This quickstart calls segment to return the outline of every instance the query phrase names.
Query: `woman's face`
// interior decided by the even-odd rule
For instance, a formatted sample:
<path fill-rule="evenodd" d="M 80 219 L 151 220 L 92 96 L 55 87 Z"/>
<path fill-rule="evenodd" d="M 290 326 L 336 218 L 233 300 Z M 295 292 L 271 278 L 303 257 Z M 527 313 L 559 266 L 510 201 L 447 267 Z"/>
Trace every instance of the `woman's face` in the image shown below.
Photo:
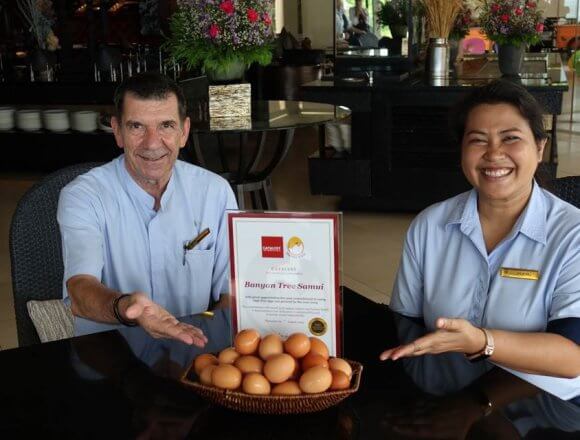
<path fill-rule="evenodd" d="M 528 121 L 522 116 L 518 109 L 510 104 L 502 103 L 498 104 L 480 104 L 471 110 L 467 118 L 462 143 L 462 169 L 467 179 L 478 191 L 480 203 L 498 201 L 509 202 L 528 199 L 532 188 L 532 179 L 538 164 L 541 160 L 546 140 L 536 143 Z"/>

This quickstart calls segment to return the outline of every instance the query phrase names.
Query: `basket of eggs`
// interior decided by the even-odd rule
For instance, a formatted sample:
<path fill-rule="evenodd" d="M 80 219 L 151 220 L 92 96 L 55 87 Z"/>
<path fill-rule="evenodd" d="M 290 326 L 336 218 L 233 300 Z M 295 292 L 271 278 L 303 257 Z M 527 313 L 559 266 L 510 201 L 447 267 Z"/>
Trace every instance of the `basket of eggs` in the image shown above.
<path fill-rule="evenodd" d="M 357 362 L 329 356 L 328 348 L 322 340 L 296 332 L 283 341 L 277 334 L 270 334 L 262 338 L 255 329 L 244 329 L 234 337 L 234 346 L 226 348 L 218 354 L 205 353 L 197 356 L 182 377 L 182 383 L 191 388 L 198 394 L 213 403 L 235 410 L 259 414 L 296 414 L 320 411 L 335 405 L 358 390 L 363 366 Z"/>

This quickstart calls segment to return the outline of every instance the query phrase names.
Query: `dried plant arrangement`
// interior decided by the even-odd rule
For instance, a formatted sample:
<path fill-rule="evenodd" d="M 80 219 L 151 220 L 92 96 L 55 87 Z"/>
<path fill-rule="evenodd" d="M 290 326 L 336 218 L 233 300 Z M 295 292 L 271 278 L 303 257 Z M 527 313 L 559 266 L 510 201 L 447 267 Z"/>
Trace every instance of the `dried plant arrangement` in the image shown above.
<path fill-rule="evenodd" d="M 457 16 L 463 7 L 463 0 L 421 0 L 424 7 L 428 30 L 429 37 L 434 38 L 448 38 L 453 27 Z"/>

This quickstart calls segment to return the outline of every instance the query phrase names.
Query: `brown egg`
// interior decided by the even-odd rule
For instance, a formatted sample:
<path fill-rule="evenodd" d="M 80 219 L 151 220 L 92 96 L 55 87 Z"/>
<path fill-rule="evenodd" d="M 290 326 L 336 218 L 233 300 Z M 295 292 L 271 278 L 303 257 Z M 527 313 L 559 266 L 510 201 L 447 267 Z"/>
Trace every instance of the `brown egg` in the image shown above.
<path fill-rule="evenodd" d="M 292 380 L 289 380 L 282 383 L 276 385 L 272 388 L 271 393 L 273 395 L 300 395 L 302 392 L 297 382 Z"/>
<path fill-rule="evenodd" d="M 199 375 L 199 380 L 201 384 L 206 385 L 212 385 L 212 378 L 211 378 L 213 370 L 217 367 L 217 365 L 211 364 L 209 365 L 208 365 L 202 369 Z"/>
<path fill-rule="evenodd" d="M 317 366 L 322 366 L 328 368 L 329 366 L 328 361 L 322 356 L 318 354 L 311 351 L 307 355 L 302 358 L 301 363 L 302 371 L 306 371 L 310 368 Z"/>
<path fill-rule="evenodd" d="M 205 366 L 212 364 L 216 366 L 219 362 L 216 356 L 207 352 L 196 357 L 194 361 L 194 369 L 195 373 L 199 376 L 199 375 Z"/>
<path fill-rule="evenodd" d="M 259 345 L 259 355 L 263 360 L 267 360 L 270 355 L 278 354 L 283 353 L 283 343 L 281 338 L 276 334 L 269 334 L 262 339 Z"/>
<path fill-rule="evenodd" d="M 350 384 L 350 380 L 348 376 L 342 371 L 338 370 L 331 370 L 332 378 L 332 382 L 329 390 L 343 390 L 349 388 Z"/>
<path fill-rule="evenodd" d="M 252 373 L 262 373 L 264 363 L 261 359 L 256 356 L 250 355 L 239 356 L 235 361 L 234 364 L 243 374 Z"/>
<path fill-rule="evenodd" d="M 219 363 L 224 364 L 234 364 L 235 360 L 240 357 L 240 354 L 232 347 L 228 347 L 220 352 L 218 356 L 218 359 Z"/>
<path fill-rule="evenodd" d="M 295 361 L 289 354 L 284 353 L 276 355 L 271 355 L 264 365 L 264 374 L 269 381 L 275 384 L 281 383 L 287 380 L 293 373 L 295 366 Z"/>
<path fill-rule="evenodd" d="M 349 378 L 349 380 L 352 376 L 352 369 L 349 363 L 343 359 L 339 358 L 330 358 L 328 361 L 330 370 L 338 370 L 344 372 Z"/>
<path fill-rule="evenodd" d="M 299 385 L 302 391 L 309 394 L 320 393 L 326 391 L 331 385 L 333 377 L 329 369 L 321 366 L 317 366 L 311 368 L 302 374 L 300 378 Z"/>
<path fill-rule="evenodd" d="M 254 329 L 246 329 L 241 331 L 235 336 L 234 341 L 234 346 L 236 350 L 239 354 L 246 355 L 254 354 L 257 350 L 260 342 L 260 336 L 258 332 Z"/>
<path fill-rule="evenodd" d="M 327 345 L 320 339 L 315 337 L 311 337 L 309 338 L 311 343 L 310 353 L 316 353 L 322 356 L 326 359 L 328 360 L 329 356 L 329 351 Z"/>
<path fill-rule="evenodd" d="M 258 373 L 250 373 L 245 375 L 243 381 L 242 388 L 245 393 L 253 395 L 270 395 L 271 386 L 268 380 L 262 375 Z"/>
<path fill-rule="evenodd" d="M 310 351 L 311 345 L 309 338 L 305 334 L 301 333 L 294 333 L 288 337 L 284 343 L 284 348 L 285 352 L 289 354 L 298 359 L 303 357 Z"/>
<path fill-rule="evenodd" d="M 233 390 L 239 388 L 241 384 L 242 380 L 242 373 L 237 368 L 232 365 L 226 364 L 221 364 L 216 366 L 212 372 L 211 379 L 213 385 L 219 388 L 224 389 Z"/>

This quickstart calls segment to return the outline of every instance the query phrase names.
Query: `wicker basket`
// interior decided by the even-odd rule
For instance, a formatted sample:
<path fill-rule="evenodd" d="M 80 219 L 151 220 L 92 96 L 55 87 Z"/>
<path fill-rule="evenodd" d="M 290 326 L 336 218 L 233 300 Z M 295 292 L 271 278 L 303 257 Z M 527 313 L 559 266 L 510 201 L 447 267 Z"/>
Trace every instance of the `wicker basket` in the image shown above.
<path fill-rule="evenodd" d="M 358 362 L 347 360 L 352 367 L 353 373 L 350 389 L 335 391 L 329 391 L 317 394 L 308 394 L 293 396 L 256 396 L 237 391 L 224 390 L 200 384 L 189 379 L 193 363 L 182 377 L 181 382 L 193 390 L 199 395 L 213 403 L 238 411 L 257 414 L 274 414 L 279 415 L 309 413 L 323 410 L 335 405 L 357 391 L 359 387 L 363 366 Z M 196 376 L 192 371 L 191 375 Z"/>

